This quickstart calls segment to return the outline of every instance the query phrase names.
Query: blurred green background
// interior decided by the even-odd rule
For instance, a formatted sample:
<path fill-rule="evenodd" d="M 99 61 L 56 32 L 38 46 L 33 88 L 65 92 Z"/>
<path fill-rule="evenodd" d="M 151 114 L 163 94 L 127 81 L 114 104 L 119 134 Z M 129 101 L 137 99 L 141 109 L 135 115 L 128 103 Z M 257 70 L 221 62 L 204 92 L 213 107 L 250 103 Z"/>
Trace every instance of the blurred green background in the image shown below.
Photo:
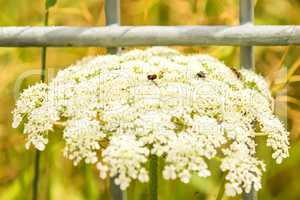
<path fill-rule="evenodd" d="M 263 178 L 263 189 L 259 191 L 258 198 L 262 200 L 300 200 L 300 98 L 300 72 L 300 48 L 295 46 L 284 47 L 280 46 L 274 47 L 255 47 L 256 70 L 268 79 L 273 93 L 277 95 L 276 102 L 276 110 L 282 119 L 287 121 L 287 125 L 291 133 L 291 139 L 290 158 L 279 166 L 271 159 L 270 150 L 263 145 L 263 139 L 258 139 L 258 156 L 263 158 L 267 164 L 267 170 Z M 12 116 L 10 112 L 14 109 L 15 97 L 14 91 L 16 79 L 29 69 L 32 74 L 22 82 L 22 89 L 39 80 L 40 57 L 41 48 L 0 48 L 0 200 L 22 200 L 31 198 L 33 173 L 34 149 L 26 151 L 24 147 L 24 137 L 19 130 L 11 129 Z M 218 24 L 238 25 L 238 0 L 121 0 L 121 9 L 122 25 L 214 25 Z M 43 200 L 58 199 L 70 200 L 91 199 L 110 199 L 109 181 L 103 181 L 98 178 L 97 170 L 92 166 L 82 164 L 73 168 L 71 161 L 66 160 L 62 154 L 63 143 L 59 139 L 59 137 L 52 134 L 50 140 L 50 144 L 41 157 L 41 176 L 39 198 Z M 83 26 L 103 26 L 105 22 L 103 0 L 58 0 L 57 4 L 50 9 L 50 25 Z M 200 199 L 215 199 L 221 183 L 221 175 L 218 169 L 218 161 L 211 161 L 210 166 L 213 172 L 213 176 L 207 179 L 193 177 L 188 186 L 177 181 L 171 182 L 160 180 L 159 185 L 159 199 L 163 200 Z M 43 24 L 44 0 L 0 0 L 0 26 L 24 26 L 28 25 L 37 26 Z M 257 0 L 255 6 L 255 24 L 284 25 L 300 25 L 300 0 Z M 87 56 L 105 54 L 106 50 L 102 48 L 48 48 L 47 61 L 47 66 L 50 70 L 50 75 L 81 58 Z M 239 66 L 239 47 L 214 46 L 188 47 L 176 46 L 177 49 L 185 53 L 205 53 L 217 57 L 230 66 Z M 128 199 L 147 199 L 147 185 L 138 183 L 133 183 L 127 192 Z"/>

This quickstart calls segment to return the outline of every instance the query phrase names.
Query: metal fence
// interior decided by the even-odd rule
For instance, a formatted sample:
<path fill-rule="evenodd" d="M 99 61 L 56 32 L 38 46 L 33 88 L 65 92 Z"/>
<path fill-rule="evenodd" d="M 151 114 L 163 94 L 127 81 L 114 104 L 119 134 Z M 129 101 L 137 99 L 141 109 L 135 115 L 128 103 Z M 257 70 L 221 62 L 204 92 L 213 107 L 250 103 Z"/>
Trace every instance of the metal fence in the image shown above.
<path fill-rule="evenodd" d="M 107 27 L 91 27 L 87 28 L 81 27 L 66 27 L 62 26 L 42 27 L 0 27 L 0 47 L 44 47 L 48 46 L 55 47 L 79 47 L 81 46 L 108 47 L 109 53 L 117 53 L 120 49 L 117 47 L 130 46 L 179 45 L 221 45 L 240 46 L 240 65 L 245 68 L 254 69 L 254 64 L 253 45 L 300 45 L 300 26 L 270 26 L 272 25 L 257 26 L 253 25 L 254 13 L 253 0 L 240 0 L 240 26 L 119 26 L 120 22 L 120 0 L 106 0 L 105 7 L 106 23 Z M 119 200 L 125 199 L 117 186 L 112 183 L 112 199 Z M 256 200 L 256 195 L 253 190 L 248 194 L 243 195 L 243 200 Z"/>

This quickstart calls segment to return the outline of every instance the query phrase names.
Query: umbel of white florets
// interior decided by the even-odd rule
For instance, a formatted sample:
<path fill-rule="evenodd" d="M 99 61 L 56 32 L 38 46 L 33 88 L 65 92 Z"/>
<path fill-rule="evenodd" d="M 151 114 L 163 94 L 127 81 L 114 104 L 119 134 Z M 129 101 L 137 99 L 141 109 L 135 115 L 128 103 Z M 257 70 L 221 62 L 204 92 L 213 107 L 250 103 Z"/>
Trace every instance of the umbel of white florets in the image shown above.
<path fill-rule="evenodd" d="M 77 120 L 72 120 L 68 121 L 64 130 L 63 137 L 66 143 L 64 151 L 64 155 L 75 162 L 74 163 L 76 166 L 80 160 L 84 158 L 86 163 L 96 163 L 98 159 L 96 153 L 96 151 L 100 149 L 100 145 L 99 142 L 106 136 L 101 130 L 100 125 L 97 120 L 81 119 Z"/>
<path fill-rule="evenodd" d="M 111 177 L 117 176 L 116 177 L 115 181 L 117 185 L 120 185 L 120 188 L 124 190 L 128 187 L 131 180 L 133 179 L 137 179 L 142 182 L 147 182 L 149 179 L 148 175 L 144 167 L 141 167 L 147 162 L 147 158 L 149 154 L 149 150 L 145 146 L 145 145 L 142 141 L 138 141 L 134 135 L 127 134 L 117 136 L 111 139 L 110 144 L 102 153 L 103 161 L 98 163 L 97 167 L 100 171 L 100 178 L 106 178 L 108 172 Z"/>
<path fill-rule="evenodd" d="M 124 191 L 134 179 L 144 183 L 149 180 L 148 169 L 149 158 L 155 155 L 165 163 L 161 175 L 168 180 L 180 179 L 183 183 L 188 183 L 194 174 L 204 178 L 211 174 L 206 160 L 216 159 L 221 161 L 220 168 L 226 175 L 225 193 L 230 196 L 250 191 L 252 185 L 255 190 L 261 189 L 261 178 L 265 167 L 263 162 L 256 157 L 256 149 L 255 136 L 264 134 L 267 138 L 266 144 L 274 150 L 272 157 L 279 163 L 289 155 L 288 150 L 289 146 L 288 133 L 281 122 L 273 113 L 273 100 L 266 81 L 260 76 L 248 70 L 239 70 L 226 66 L 221 62 L 207 55 L 183 55 L 172 49 L 160 47 L 143 50 L 134 50 L 118 55 L 110 55 L 87 58 L 59 72 L 49 84 L 39 83 L 25 90 L 21 95 L 13 112 L 13 127 L 18 127 L 22 121 L 27 141 L 26 147 L 32 145 L 43 151 L 48 141 L 48 134 L 54 134 L 54 128 L 60 126 L 63 130 L 63 139 L 65 143 L 64 155 L 76 164 L 83 160 L 87 163 L 94 163 L 100 171 L 100 178 L 115 177 L 115 181 Z"/>

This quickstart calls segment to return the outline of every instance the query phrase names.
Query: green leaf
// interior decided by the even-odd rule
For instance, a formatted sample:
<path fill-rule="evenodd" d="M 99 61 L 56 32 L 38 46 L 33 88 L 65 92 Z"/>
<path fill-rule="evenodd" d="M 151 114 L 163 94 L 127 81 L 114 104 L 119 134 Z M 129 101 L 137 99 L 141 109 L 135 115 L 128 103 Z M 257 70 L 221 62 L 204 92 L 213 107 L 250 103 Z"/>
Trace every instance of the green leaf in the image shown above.
<path fill-rule="evenodd" d="M 57 0 L 46 0 L 45 2 L 45 6 L 47 10 L 48 9 L 53 6 L 57 3 Z"/>

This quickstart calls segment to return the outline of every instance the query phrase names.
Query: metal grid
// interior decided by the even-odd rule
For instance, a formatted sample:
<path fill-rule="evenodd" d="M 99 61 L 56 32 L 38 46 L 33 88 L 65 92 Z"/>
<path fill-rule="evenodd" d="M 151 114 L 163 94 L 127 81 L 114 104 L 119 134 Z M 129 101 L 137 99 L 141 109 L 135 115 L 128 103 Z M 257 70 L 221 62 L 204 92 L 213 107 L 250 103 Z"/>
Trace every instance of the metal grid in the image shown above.
<path fill-rule="evenodd" d="M 0 27 L 0 47 L 38 47 L 42 46 L 59 47 L 115 47 L 130 46 L 181 45 L 223 45 L 234 46 L 261 45 L 265 46 L 270 45 L 300 45 L 300 26 L 282 26 L 260 25 L 254 25 L 246 23 L 238 26 L 150 26 L 121 26 L 113 25 L 106 27 L 72 27 L 60 26 L 38 27 Z"/>

